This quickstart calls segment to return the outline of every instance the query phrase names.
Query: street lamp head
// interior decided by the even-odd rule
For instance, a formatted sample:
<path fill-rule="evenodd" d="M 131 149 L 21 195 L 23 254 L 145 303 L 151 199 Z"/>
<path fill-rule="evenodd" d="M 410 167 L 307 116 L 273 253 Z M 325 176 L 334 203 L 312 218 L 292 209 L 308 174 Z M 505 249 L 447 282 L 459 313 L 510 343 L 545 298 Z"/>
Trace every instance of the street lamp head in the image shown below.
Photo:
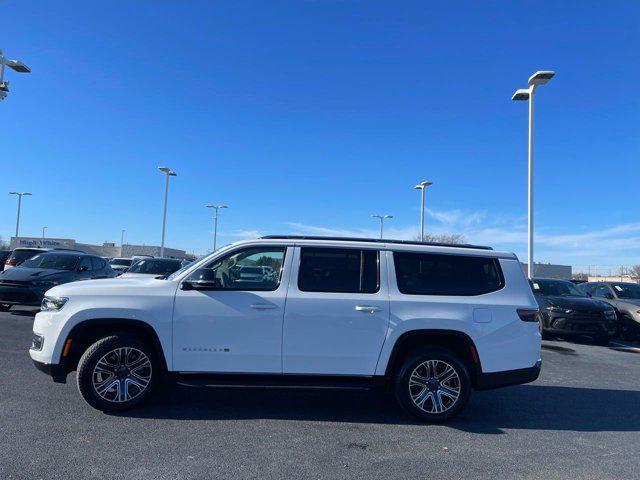
<path fill-rule="evenodd" d="M 517 101 L 524 101 L 529 99 L 530 95 L 530 93 L 528 89 L 519 89 L 512 95 L 512 100 Z"/>
<path fill-rule="evenodd" d="M 415 186 L 414 189 L 420 189 L 420 190 L 432 185 L 433 185 L 433 182 L 425 181 L 423 181 Z"/>
<path fill-rule="evenodd" d="M 177 176 L 177 174 L 169 168 L 164 166 L 159 166 L 158 169 L 159 170 L 170 176 Z"/>
<path fill-rule="evenodd" d="M 30 68 L 20 61 L 16 60 L 4 60 L 4 64 L 11 68 L 15 71 L 19 73 L 29 73 L 31 72 Z"/>
<path fill-rule="evenodd" d="M 9 192 L 9 194 L 23 196 L 30 196 L 33 195 L 29 192 Z"/>
<path fill-rule="evenodd" d="M 538 71 L 529 78 L 528 83 L 530 85 L 543 85 L 547 83 L 556 73 L 552 71 Z"/>

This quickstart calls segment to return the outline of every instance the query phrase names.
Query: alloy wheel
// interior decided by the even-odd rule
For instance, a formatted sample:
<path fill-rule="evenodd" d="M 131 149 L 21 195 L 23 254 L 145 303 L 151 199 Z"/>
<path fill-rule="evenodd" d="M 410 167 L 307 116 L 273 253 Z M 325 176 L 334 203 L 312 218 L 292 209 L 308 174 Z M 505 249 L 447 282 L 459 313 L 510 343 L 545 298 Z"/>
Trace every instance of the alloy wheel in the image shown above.
<path fill-rule="evenodd" d="M 152 377 L 152 363 L 145 353 L 134 347 L 120 347 L 110 351 L 100 358 L 93 369 L 92 382 L 94 390 L 100 397 L 109 402 L 118 403 L 126 402 L 134 399 L 141 395 L 148 387 Z"/>
<path fill-rule="evenodd" d="M 409 392 L 411 399 L 415 406 L 424 412 L 431 414 L 440 414 L 448 411 L 454 406 L 461 394 L 461 383 L 459 375 L 453 366 L 442 360 L 428 360 L 415 367 L 409 379 Z"/>

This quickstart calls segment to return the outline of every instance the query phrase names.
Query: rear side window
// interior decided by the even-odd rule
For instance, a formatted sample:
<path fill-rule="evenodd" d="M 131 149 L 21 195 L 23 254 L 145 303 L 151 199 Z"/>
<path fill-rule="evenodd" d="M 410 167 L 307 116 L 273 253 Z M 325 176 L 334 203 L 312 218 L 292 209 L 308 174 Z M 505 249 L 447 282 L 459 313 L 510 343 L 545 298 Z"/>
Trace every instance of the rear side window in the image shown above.
<path fill-rule="evenodd" d="M 302 248 L 298 284 L 299 291 L 310 292 L 375 293 L 379 291 L 379 253 L 375 250 L 341 249 L 327 248 Z"/>
<path fill-rule="evenodd" d="M 399 292 L 404 294 L 419 295 L 434 295 L 467 296 L 479 295 L 500 290 L 504 285 L 504 279 L 497 259 L 471 256 L 406 252 L 394 252 L 394 261 Z"/>

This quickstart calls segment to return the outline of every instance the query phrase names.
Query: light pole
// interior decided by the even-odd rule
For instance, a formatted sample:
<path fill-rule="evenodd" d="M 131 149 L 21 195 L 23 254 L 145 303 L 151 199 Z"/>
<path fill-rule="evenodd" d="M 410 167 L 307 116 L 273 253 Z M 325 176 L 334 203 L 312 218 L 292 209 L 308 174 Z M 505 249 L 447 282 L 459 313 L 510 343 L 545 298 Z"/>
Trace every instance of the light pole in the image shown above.
<path fill-rule="evenodd" d="M 7 66 L 11 68 L 15 71 L 19 73 L 30 73 L 31 69 L 21 62 L 17 60 L 11 60 L 4 57 L 1 48 L 0 50 L 0 100 L 3 100 L 7 95 L 9 91 L 9 82 L 4 80 L 4 67 Z"/>
<path fill-rule="evenodd" d="M 424 240 L 424 220 L 425 198 L 425 189 L 429 186 L 433 185 L 433 182 L 423 181 L 415 186 L 414 189 L 421 190 L 421 206 L 420 229 L 420 241 L 423 242 Z"/>
<path fill-rule="evenodd" d="M 216 249 L 217 243 L 217 233 L 218 217 L 219 209 L 225 209 L 229 207 L 226 205 L 215 205 L 207 204 L 206 203 L 205 208 L 212 208 L 215 210 L 214 219 L 214 230 L 213 251 L 217 250 Z"/>
<path fill-rule="evenodd" d="M 44 247 L 45 232 L 47 228 L 48 230 L 48 227 L 47 226 L 43 226 L 42 229 L 42 244 Z"/>
<path fill-rule="evenodd" d="M 552 71 L 537 71 L 528 79 L 529 89 L 518 89 L 511 98 L 515 101 L 520 101 L 529 100 L 529 106 L 528 148 L 528 267 L 527 272 L 529 278 L 533 278 L 535 265 L 534 261 L 533 240 L 534 231 L 533 220 L 533 200 L 534 162 L 534 149 L 533 145 L 534 141 L 534 94 L 537 86 L 546 84 L 556 73 Z"/>
<path fill-rule="evenodd" d="M 126 231 L 127 230 L 123 229 L 121 231 L 121 251 L 124 243 L 124 235 Z"/>
<path fill-rule="evenodd" d="M 378 218 L 380 221 L 380 237 L 382 240 L 383 236 L 384 220 L 393 218 L 393 216 L 392 215 L 382 214 L 372 214 L 371 217 L 374 218 Z"/>
<path fill-rule="evenodd" d="M 15 237 L 18 237 L 19 233 L 20 215 L 21 211 L 21 207 L 22 197 L 25 196 L 29 196 L 33 195 L 29 192 L 9 192 L 9 194 L 18 196 L 17 220 L 16 223 Z"/>
<path fill-rule="evenodd" d="M 168 197 L 169 181 L 170 176 L 177 176 L 177 174 L 169 168 L 163 166 L 159 166 L 158 169 L 164 173 L 166 178 L 165 183 L 164 207 L 163 212 L 162 233 L 161 242 L 160 257 L 163 258 L 164 256 L 165 232 L 166 228 L 166 218 Z"/>

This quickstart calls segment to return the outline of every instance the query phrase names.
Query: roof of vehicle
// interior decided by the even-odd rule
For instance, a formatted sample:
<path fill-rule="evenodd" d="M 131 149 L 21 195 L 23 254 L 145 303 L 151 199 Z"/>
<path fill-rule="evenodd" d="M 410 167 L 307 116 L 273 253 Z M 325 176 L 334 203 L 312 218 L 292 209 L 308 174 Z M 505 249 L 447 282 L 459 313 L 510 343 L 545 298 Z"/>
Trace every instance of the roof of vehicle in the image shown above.
<path fill-rule="evenodd" d="M 36 247 L 18 247 L 13 250 L 14 251 L 39 251 L 44 252 L 49 251 L 49 249 Z"/>
<path fill-rule="evenodd" d="M 280 242 L 291 245 L 303 245 L 330 246 L 337 247 L 344 246 L 364 248 L 386 248 L 401 251 L 427 251 L 436 253 L 473 255 L 500 258 L 517 259 L 514 253 L 503 251 L 496 251 L 489 247 L 466 244 L 449 244 L 430 242 L 422 242 L 406 240 L 381 239 L 365 238 L 320 236 L 277 235 L 268 235 L 256 239 L 237 242 L 229 246 L 239 246 L 244 244 Z"/>
<path fill-rule="evenodd" d="M 424 242 L 408 240 L 384 239 L 380 239 L 361 237 L 342 237 L 320 236 L 308 236 L 286 235 L 270 235 L 268 236 L 259 237 L 262 239 L 278 239 L 301 240 L 310 240 L 331 241 L 367 243 L 402 244 L 408 245 L 431 246 L 480 249 L 487 250 L 493 250 L 492 247 L 486 246 L 481 246 L 469 244 L 459 244 L 435 242 Z"/>
<path fill-rule="evenodd" d="M 592 284 L 608 284 L 606 285 L 614 284 L 621 285 L 619 284 L 626 285 L 640 285 L 640 284 L 635 282 L 615 281 L 608 280 L 606 281 L 595 281 L 587 282 L 585 283 Z"/>

